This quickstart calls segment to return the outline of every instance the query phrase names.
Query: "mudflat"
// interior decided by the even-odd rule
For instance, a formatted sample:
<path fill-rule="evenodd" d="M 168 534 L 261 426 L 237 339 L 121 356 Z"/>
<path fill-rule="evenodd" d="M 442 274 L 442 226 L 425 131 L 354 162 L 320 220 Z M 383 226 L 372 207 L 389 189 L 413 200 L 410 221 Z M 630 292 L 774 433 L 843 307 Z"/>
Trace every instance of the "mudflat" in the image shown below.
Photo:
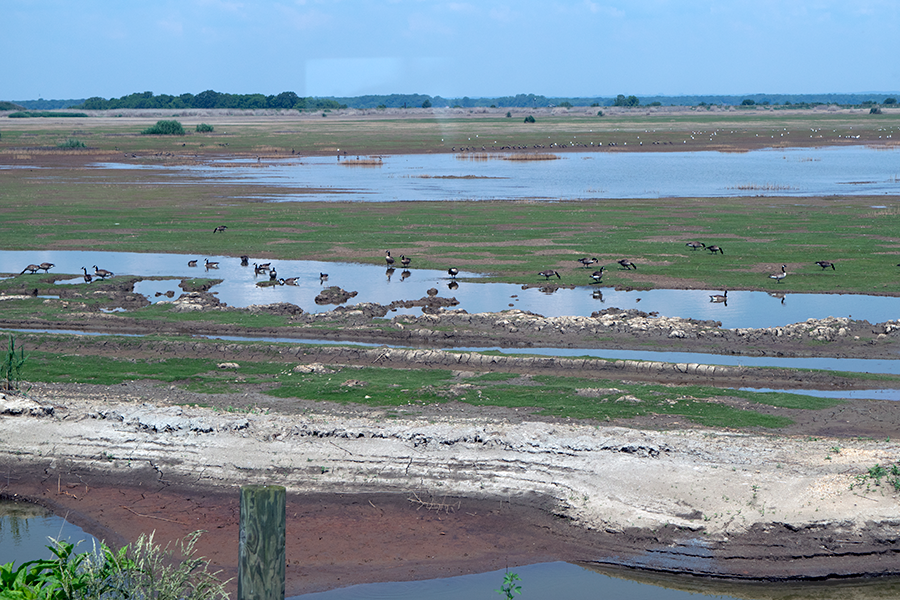
<path fill-rule="evenodd" d="M 42 502 L 100 537 L 119 544 L 154 529 L 160 542 L 203 528 L 199 552 L 232 577 L 237 560 L 238 490 L 244 484 L 279 484 L 288 487 L 288 592 L 294 594 L 363 582 L 438 577 L 552 560 L 582 561 L 717 577 L 774 580 L 897 574 L 897 494 L 889 485 L 861 478 L 872 466 L 897 460 L 900 443 L 886 438 L 808 435 L 799 425 L 791 433 L 752 433 L 699 428 L 645 429 L 535 417 L 523 411 L 452 404 L 429 407 L 416 417 L 395 419 L 384 410 L 311 402 L 239 412 L 190 407 L 190 393 L 147 381 L 107 387 L 70 384 L 38 384 L 28 394 L 34 401 L 0 420 L 0 451 L 8 477 L 5 496 Z M 846 431 L 856 409 L 818 416 Z M 698 545 L 704 549 L 704 561 L 693 560 Z M 807 431 L 818 431 L 822 423 L 809 423 Z"/>

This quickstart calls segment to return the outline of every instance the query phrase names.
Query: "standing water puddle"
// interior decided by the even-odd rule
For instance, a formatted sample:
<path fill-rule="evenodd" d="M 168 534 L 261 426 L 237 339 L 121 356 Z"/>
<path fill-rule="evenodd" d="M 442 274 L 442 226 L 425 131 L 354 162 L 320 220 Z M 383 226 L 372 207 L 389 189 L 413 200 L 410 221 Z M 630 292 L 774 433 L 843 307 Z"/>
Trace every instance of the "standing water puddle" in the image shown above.
<path fill-rule="evenodd" d="M 19 565 L 27 561 L 39 559 L 48 559 L 54 557 L 46 547 L 53 544 L 49 538 L 76 544 L 76 552 L 92 551 L 97 540 L 78 527 L 55 515 L 43 507 L 34 504 L 0 501 L 0 565 L 13 562 Z"/>
<path fill-rule="evenodd" d="M 188 183 L 184 175 L 220 184 L 267 185 L 266 199 L 278 201 L 358 201 L 367 202 L 530 199 L 555 200 L 575 200 L 587 198 L 643 198 L 676 197 L 878 195 L 900 194 L 896 155 L 890 148 L 846 147 L 766 149 L 743 153 L 701 152 L 559 152 L 556 160 L 504 160 L 506 153 L 393 155 L 382 157 L 375 167 L 353 168 L 354 160 L 339 161 L 334 157 L 302 157 L 258 163 L 255 159 L 223 160 L 201 166 L 170 166 L 103 163 L 94 166 L 103 169 L 139 169 L 159 174 L 159 183 Z M 316 193 L 296 193 L 289 188 L 315 188 Z M 285 192 L 271 196 L 272 188 L 285 188 Z M 492 159 L 466 160 L 474 156 Z M 598 139 L 577 141 L 603 143 Z"/>

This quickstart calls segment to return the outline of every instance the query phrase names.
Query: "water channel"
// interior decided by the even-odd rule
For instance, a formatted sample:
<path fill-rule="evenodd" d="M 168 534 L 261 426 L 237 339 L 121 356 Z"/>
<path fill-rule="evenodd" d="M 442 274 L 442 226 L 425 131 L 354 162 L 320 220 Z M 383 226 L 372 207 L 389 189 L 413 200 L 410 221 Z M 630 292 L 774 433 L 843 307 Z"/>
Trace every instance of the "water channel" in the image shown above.
<path fill-rule="evenodd" d="M 312 313 L 332 310 L 332 305 L 318 306 L 313 300 L 325 287 L 336 286 L 359 293 L 350 303 L 372 302 L 387 305 L 396 300 L 414 300 L 424 297 L 428 289 L 437 287 L 441 296 L 457 298 L 457 307 L 470 313 L 497 312 L 513 308 L 549 317 L 568 316 L 589 316 L 594 312 L 608 308 L 635 309 L 664 316 L 720 321 L 725 328 L 758 328 L 783 326 L 813 318 L 850 317 L 875 323 L 900 318 L 900 298 L 857 294 L 784 294 L 773 292 L 729 291 L 727 303 L 710 303 L 710 294 L 720 294 L 722 290 L 684 290 L 662 289 L 639 291 L 619 291 L 601 284 L 591 284 L 587 268 L 580 281 L 562 282 L 577 285 L 572 289 L 556 289 L 549 293 L 541 288 L 499 283 L 477 283 L 478 274 L 461 271 L 458 277 L 469 281 L 455 281 L 444 271 L 416 269 L 392 269 L 365 264 L 311 261 L 271 261 L 281 278 L 298 277 L 298 285 L 258 287 L 256 283 L 268 281 L 267 275 L 256 275 L 252 266 L 241 266 L 238 257 L 86 251 L 0 251 L 0 272 L 17 273 L 30 263 L 54 262 L 53 273 L 73 273 L 73 279 L 59 283 L 84 283 L 79 274 L 83 265 L 90 273 L 94 264 L 120 275 L 170 278 L 165 281 L 142 281 L 134 289 L 152 301 L 169 300 L 166 296 L 156 296 L 156 292 L 181 294 L 178 284 L 181 279 L 199 277 L 220 278 L 225 281 L 210 290 L 222 301 L 234 307 L 289 301 Z M 217 269 L 205 270 L 203 266 L 205 258 L 220 263 Z M 397 309 L 394 314 L 421 314 L 420 309 Z M 198 267 L 188 267 L 188 260 L 198 259 Z M 544 279 L 535 275 L 535 285 Z M 323 272 L 329 275 L 324 281 L 320 276 Z"/>

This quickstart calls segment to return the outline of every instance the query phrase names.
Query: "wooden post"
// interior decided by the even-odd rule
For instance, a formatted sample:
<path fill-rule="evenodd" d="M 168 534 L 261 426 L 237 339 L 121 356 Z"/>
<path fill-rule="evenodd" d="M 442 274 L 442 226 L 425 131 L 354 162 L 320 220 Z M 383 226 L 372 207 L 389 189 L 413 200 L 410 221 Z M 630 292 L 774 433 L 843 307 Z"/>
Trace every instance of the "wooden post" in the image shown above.
<path fill-rule="evenodd" d="M 283 600 L 285 596 L 285 584 L 286 560 L 285 556 L 286 522 L 286 489 L 281 486 L 246 486 L 241 488 L 239 550 L 238 600 Z"/>

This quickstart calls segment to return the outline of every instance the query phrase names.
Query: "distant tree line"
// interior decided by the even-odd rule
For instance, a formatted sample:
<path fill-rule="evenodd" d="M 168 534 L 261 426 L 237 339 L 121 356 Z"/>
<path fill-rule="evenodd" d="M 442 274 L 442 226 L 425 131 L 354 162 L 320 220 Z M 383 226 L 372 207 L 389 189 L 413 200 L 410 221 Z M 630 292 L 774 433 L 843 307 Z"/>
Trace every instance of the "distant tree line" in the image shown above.
<path fill-rule="evenodd" d="M 314 110 L 347 108 L 333 99 L 300 97 L 295 92 L 283 92 L 277 95 L 220 93 L 213 90 L 207 90 L 196 95 L 187 93 L 176 96 L 165 94 L 155 95 L 151 92 L 134 93 L 120 98 L 112 98 L 108 100 L 98 97 L 89 98 L 73 108 L 89 110 L 146 109 L 283 109 Z"/>
<path fill-rule="evenodd" d="M 534 94 L 518 94 L 514 96 L 471 98 L 467 96 L 455 98 L 417 94 L 368 95 L 352 97 L 303 97 L 288 91 L 275 95 L 253 94 L 231 94 L 208 90 L 197 94 L 186 93 L 176 96 L 149 92 L 134 93 L 118 98 L 91 97 L 85 100 L 46 100 L 16 101 L 16 109 L 45 110 L 72 108 L 83 110 L 150 109 L 199 109 L 214 108 L 237 109 L 288 109 L 314 111 L 344 108 L 367 109 L 408 108 L 486 108 L 490 107 L 503 108 L 593 107 L 714 106 L 764 106 L 801 107 L 823 105 L 856 106 L 890 105 L 896 102 L 895 96 L 882 97 L 874 94 L 755 94 L 739 96 L 733 95 L 641 96 L 619 94 L 615 97 L 550 97 Z"/>

